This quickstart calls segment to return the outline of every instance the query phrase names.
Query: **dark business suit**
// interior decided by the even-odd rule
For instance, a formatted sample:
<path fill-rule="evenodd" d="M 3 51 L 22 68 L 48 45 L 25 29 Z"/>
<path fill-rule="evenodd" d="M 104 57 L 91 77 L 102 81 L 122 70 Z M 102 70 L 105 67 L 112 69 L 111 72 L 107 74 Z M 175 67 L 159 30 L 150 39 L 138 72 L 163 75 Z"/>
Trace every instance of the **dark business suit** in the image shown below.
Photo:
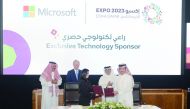
<path fill-rule="evenodd" d="M 80 92 L 79 101 L 79 105 L 87 106 L 91 105 L 90 104 L 91 99 L 94 99 L 95 98 L 95 94 L 93 92 L 91 83 L 87 80 L 81 79 L 79 85 L 79 94 Z"/>
<path fill-rule="evenodd" d="M 79 70 L 78 71 L 78 81 L 76 77 L 75 70 L 73 69 L 69 71 L 68 72 L 66 76 L 66 82 L 79 82 L 79 81 L 81 77 L 81 72 L 83 71 Z"/>

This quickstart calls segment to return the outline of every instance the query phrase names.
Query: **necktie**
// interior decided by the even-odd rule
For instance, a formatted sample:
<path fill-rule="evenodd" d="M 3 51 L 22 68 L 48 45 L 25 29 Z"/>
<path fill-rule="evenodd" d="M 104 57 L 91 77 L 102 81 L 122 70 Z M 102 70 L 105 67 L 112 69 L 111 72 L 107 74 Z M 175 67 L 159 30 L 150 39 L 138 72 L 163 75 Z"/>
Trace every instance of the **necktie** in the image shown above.
<path fill-rule="evenodd" d="M 77 69 L 75 73 L 76 74 L 76 78 L 78 81 L 78 71 Z"/>

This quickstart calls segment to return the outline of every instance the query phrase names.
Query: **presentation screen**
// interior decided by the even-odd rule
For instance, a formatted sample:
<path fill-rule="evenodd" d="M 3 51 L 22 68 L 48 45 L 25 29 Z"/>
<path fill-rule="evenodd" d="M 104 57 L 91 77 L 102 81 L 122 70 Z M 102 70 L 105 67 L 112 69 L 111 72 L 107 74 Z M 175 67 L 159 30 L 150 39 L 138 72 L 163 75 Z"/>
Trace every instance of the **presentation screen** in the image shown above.
<path fill-rule="evenodd" d="M 186 55 L 186 68 L 189 69 L 190 69 L 190 23 L 187 23 L 187 37 L 186 42 L 187 40 L 186 44 L 187 42 Z"/>
<path fill-rule="evenodd" d="M 80 61 L 80 69 L 87 68 L 90 70 L 90 74 L 95 75 L 99 75 L 103 74 L 105 66 L 111 66 L 115 74 L 118 74 L 117 69 L 119 63 L 126 63 L 130 71 L 134 75 L 180 75 L 181 73 L 182 60 L 181 56 L 182 28 L 182 0 L 100 0 L 3 0 L 3 75 L 40 75 L 47 65 L 49 61 L 55 61 L 58 65 L 59 73 L 63 75 L 67 74 L 67 71 L 73 68 L 72 62 L 76 59 Z"/>

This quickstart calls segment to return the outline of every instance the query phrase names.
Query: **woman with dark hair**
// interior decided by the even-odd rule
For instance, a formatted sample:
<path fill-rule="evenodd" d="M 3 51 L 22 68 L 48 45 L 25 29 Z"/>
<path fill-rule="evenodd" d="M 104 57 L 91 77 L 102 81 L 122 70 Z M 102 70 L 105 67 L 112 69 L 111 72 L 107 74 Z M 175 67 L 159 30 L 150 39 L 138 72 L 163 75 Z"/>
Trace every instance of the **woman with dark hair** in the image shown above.
<path fill-rule="evenodd" d="M 82 70 L 81 79 L 79 85 L 79 91 L 80 95 L 79 100 L 79 104 L 85 106 L 89 106 L 90 105 L 90 101 L 95 98 L 95 94 L 93 93 L 92 86 L 89 80 L 88 81 L 89 75 L 89 70 L 88 69 L 84 69 Z"/>

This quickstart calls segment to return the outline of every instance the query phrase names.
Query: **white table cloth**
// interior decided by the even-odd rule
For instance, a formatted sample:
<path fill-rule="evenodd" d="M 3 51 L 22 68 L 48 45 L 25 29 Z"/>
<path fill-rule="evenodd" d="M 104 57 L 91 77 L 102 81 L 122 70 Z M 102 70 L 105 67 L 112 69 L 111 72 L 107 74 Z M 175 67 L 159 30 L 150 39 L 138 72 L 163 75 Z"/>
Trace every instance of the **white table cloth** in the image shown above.
<path fill-rule="evenodd" d="M 52 109 L 86 109 L 89 107 L 83 107 L 76 105 L 72 105 L 74 106 L 59 106 Z M 158 107 L 153 105 L 141 105 L 139 106 L 134 106 L 134 108 L 132 109 L 162 109 Z"/>

